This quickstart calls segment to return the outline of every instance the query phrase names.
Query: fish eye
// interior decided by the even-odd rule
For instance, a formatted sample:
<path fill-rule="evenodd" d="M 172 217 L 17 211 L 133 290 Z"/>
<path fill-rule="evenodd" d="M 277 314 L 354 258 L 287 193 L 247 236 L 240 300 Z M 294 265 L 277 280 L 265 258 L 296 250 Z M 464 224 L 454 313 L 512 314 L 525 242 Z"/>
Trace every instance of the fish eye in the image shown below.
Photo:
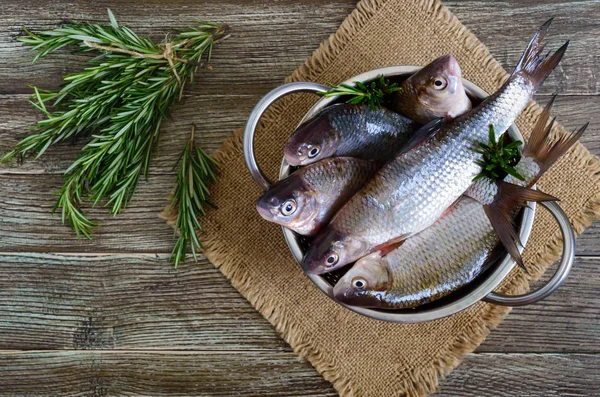
<path fill-rule="evenodd" d="M 352 279 L 352 284 L 354 288 L 362 290 L 362 289 L 366 288 L 367 284 L 366 280 L 363 278 L 359 277 Z"/>
<path fill-rule="evenodd" d="M 280 208 L 281 213 L 285 216 L 289 216 L 295 212 L 297 208 L 297 204 L 295 200 L 293 199 L 288 199 L 290 200 L 285 201 L 281 207 Z"/>
<path fill-rule="evenodd" d="M 308 156 L 309 158 L 313 158 L 317 156 L 318 155 L 320 151 L 320 147 L 319 146 L 315 146 L 309 151 Z"/>
<path fill-rule="evenodd" d="M 433 81 L 433 85 L 434 89 L 439 90 L 445 89 L 447 85 L 447 81 L 444 78 L 440 77 L 436 77 Z"/>
<path fill-rule="evenodd" d="M 334 252 L 327 257 L 325 261 L 325 265 L 326 267 L 330 267 L 334 265 L 338 262 L 339 258 L 338 254 Z"/>

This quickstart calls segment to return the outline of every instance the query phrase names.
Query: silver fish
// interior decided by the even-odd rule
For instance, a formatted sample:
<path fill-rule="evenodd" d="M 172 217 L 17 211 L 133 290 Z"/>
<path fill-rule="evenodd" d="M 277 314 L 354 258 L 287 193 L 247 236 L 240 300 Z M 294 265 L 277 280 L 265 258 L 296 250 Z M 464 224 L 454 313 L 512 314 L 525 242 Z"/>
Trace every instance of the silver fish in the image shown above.
<path fill-rule="evenodd" d="M 425 124 L 437 118 L 451 119 L 461 115 L 471 109 L 472 105 L 463 85 L 461 70 L 457 60 L 449 54 L 438 58 L 404 81 L 400 86 L 401 90 L 395 93 L 391 105 L 391 109 L 420 123 Z"/>
<path fill-rule="evenodd" d="M 303 259 L 303 270 L 313 274 L 322 274 L 352 262 L 384 245 L 401 241 L 423 230 L 433 224 L 451 204 L 465 192 L 481 169 L 475 162 L 482 156 L 474 150 L 477 142 L 488 142 L 489 125 L 495 126 L 496 138 L 505 132 L 529 101 L 537 89 L 562 58 L 568 44 L 563 45 L 553 56 L 541 56 L 543 38 L 549 26 L 549 20 L 535 34 L 515 70 L 506 83 L 495 93 L 469 112 L 443 124 L 434 136 L 430 137 L 432 126 L 426 126 L 416 135 L 424 137 L 424 143 L 414 145 L 414 149 L 402 152 L 384 166 L 369 183 L 350 200 L 334 217 L 328 227 L 318 234 Z"/>
<path fill-rule="evenodd" d="M 324 159 L 318 162 L 299 169 L 286 178 L 275 183 L 260 197 L 257 203 L 257 209 L 260 215 L 267 220 L 274 222 L 289 228 L 303 235 L 313 235 L 328 223 L 337 210 L 373 176 L 379 167 L 375 162 L 349 157 L 336 157 Z"/>
<path fill-rule="evenodd" d="M 387 161 L 404 145 L 418 128 L 418 124 L 407 118 L 384 108 L 373 110 L 365 105 L 336 104 L 326 108 L 313 118 L 302 125 L 295 131 L 286 144 L 284 150 L 284 155 L 287 162 L 294 166 L 310 164 L 327 157 L 344 156 L 361 158 L 369 160 Z"/>
<path fill-rule="evenodd" d="M 508 184 L 494 185 L 483 179 L 474 184 L 470 191 L 488 203 L 484 205 L 465 195 L 430 227 L 406 240 L 401 246 L 384 255 L 377 252 L 360 259 L 338 282 L 334 288 L 334 299 L 347 304 L 376 308 L 410 308 L 436 300 L 449 294 L 470 282 L 481 273 L 498 257 L 500 240 L 490 220 L 486 206 L 494 206 L 506 192 Z M 552 145 L 548 139 L 552 125 L 546 126 L 552 100 L 538 120 L 529 141 L 524 149 L 524 156 L 516 166 L 525 177 L 525 181 L 515 180 L 510 175 L 504 181 L 514 180 L 528 193 L 520 195 L 537 200 L 545 200 L 543 193 L 525 189 L 534 185 L 542 174 L 577 141 L 586 128 L 587 124 L 578 131 L 562 138 Z M 491 199 L 488 195 L 490 191 L 496 191 Z"/>

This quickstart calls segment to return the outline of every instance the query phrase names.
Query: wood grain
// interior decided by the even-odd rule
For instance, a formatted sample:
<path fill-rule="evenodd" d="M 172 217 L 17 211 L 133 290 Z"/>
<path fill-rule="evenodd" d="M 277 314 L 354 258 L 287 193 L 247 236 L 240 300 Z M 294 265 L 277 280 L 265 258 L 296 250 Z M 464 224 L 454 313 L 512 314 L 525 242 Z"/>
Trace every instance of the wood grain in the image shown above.
<path fill-rule="evenodd" d="M 247 396 L 335 396 L 335 390 L 305 361 L 292 352 L 242 352 L 225 350 L 220 352 L 126 352 L 120 351 L 106 352 L 98 351 L 76 352 L 0 352 L 0 393 L 13 396 L 28 395 L 73 395 L 98 396 L 131 395 L 158 395 L 230 396 L 240 394 Z"/>
<path fill-rule="evenodd" d="M 210 151 L 219 148 L 224 140 L 231 135 L 233 130 L 243 127 L 251 110 L 262 95 L 213 95 L 209 96 L 193 95 L 186 95 L 182 103 L 175 106 L 171 119 L 164 124 L 157 151 L 152 161 L 152 171 L 154 175 L 173 174 L 171 170 L 180 151 L 189 138 L 191 123 L 195 123 L 198 128 L 197 142 Z M 559 122 L 569 129 L 579 127 L 589 121 L 591 126 L 580 140 L 595 154 L 600 155 L 600 131 L 593 126 L 600 124 L 600 96 L 589 96 L 559 96 L 553 107 L 553 114 Z M 39 116 L 38 112 L 28 104 L 28 96 L 24 94 L 0 96 L 0 153 L 4 153 L 12 149 L 21 137 L 28 134 L 28 129 L 34 125 Z M 56 174 L 64 172 L 72 162 L 87 139 L 83 137 L 77 142 L 63 142 L 51 148 L 37 161 L 27 160 L 22 163 L 0 164 L 0 175 L 7 173 L 30 174 Z M 549 96 L 538 96 L 537 100 L 543 105 L 549 100 Z"/>
<path fill-rule="evenodd" d="M 600 356 L 579 354 L 567 355 L 545 354 L 470 354 L 460 366 L 445 380 L 440 383 L 441 391 L 432 395 L 436 397 L 475 396 L 497 397 L 516 396 L 539 397 L 562 396 L 600 396 Z"/>
<path fill-rule="evenodd" d="M 188 135 L 191 122 L 199 126 L 198 142 L 212 151 L 235 129 L 240 128 L 257 100 L 286 77 L 331 34 L 354 7 L 356 0 L 274 0 L 266 3 L 249 0 L 213 0 L 209 2 L 100 0 L 72 2 L 3 0 L 0 4 L 0 154 L 10 148 L 40 117 L 27 103 L 28 83 L 51 89 L 59 86 L 62 75 L 80 69 L 88 57 L 60 51 L 32 66 L 29 50 L 14 40 L 25 27 L 37 30 L 54 28 L 65 19 L 106 23 L 106 8 L 110 6 L 121 22 L 160 41 L 169 27 L 184 27 L 199 18 L 231 24 L 233 37 L 215 50 L 212 72 L 203 72 L 165 123 L 149 182 L 142 184 L 126 212 L 113 219 L 102 206 L 88 211 L 101 224 L 93 241 L 80 241 L 50 213 L 54 200 L 52 193 L 61 186 L 61 175 L 84 143 L 57 145 L 38 161 L 16 166 L 0 166 L 0 395 L 234 395 L 336 395 L 332 387 L 278 337 L 272 328 L 207 260 L 186 264 L 175 272 L 167 261 L 172 244 L 172 229 L 157 217 L 173 184 L 172 163 Z M 439 396 L 589 396 L 600 395 L 600 298 L 597 293 L 600 246 L 600 225 L 595 224 L 578 239 L 578 254 L 592 257 L 578 257 L 570 279 L 551 298 L 530 307 L 518 308 L 441 385 Z M 560 93 L 553 112 L 562 124 L 572 128 L 591 120 L 592 126 L 581 140 L 593 153 L 600 154 L 600 134 L 597 129 L 599 108 L 600 1 L 452 0 L 444 2 L 485 45 L 508 71 L 515 64 L 531 32 L 548 17 L 556 16 L 550 36 L 554 48 L 567 39 L 573 39 L 563 62 L 543 86 L 537 99 L 543 104 L 551 93 Z"/>
<path fill-rule="evenodd" d="M 152 395 L 170 395 L 229 396 L 241 393 L 245 396 L 325 396 L 336 395 L 331 386 L 316 374 L 308 363 L 298 358 L 293 352 L 279 353 L 247 352 L 205 352 L 65 351 L 61 352 L 0 352 L 0 390 L 12 396 L 38 394 L 101 395 L 145 395 L 150 389 Z M 436 396 L 557 396 L 594 396 L 600 392 L 600 356 L 583 354 L 563 355 L 509 354 L 469 354 L 460 367 L 453 372 L 451 377 L 441 382 L 441 390 Z"/>
<path fill-rule="evenodd" d="M 158 216 L 168 203 L 167 196 L 174 185 L 174 177 L 170 175 L 151 175 L 148 182 L 141 182 L 132 201 L 124 211 L 115 217 L 109 214 L 108 210 L 100 205 L 92 209 L 88 203 L 82 206 L 91 219 L 100 223 L 93 234 L 93 240 L 79 239 L 68 227 L 61 224 L 60 215 L 51 213 L 56 199 L 54 194 L 62 185 L 61 175 L 38 175 L 6 174 L 0 176 L 0 252 L 92 252 L 96 253 L 113 252 L 171 253 L 173 241 L 173 230 Z M 600 225 L 595 224 L 577 238 L 577 253 L 581 255 L 600 255 L 600 245 L 598 241 L 600 234 Z M 257 186 L 256 195 L 260 193 Z"/>
<path fill-rule="evenodd" d="M 167 255 L 137 254 L 4 254 L 0 256 L 0 350 L 100 349 L 151 350 L 243 350 L 288 351 L 289 347 L 277 337 L 273 329 L 209 262 L 183 264 L 176 272 L 169 263 Z M 484 352 L 573 352 L 600 353 L 600 307 L 597 296 L 597 287 L 600 283 L 600 258 L 577 258 L 572 274 L 564 286 L 547 300 L 533 306 L 514 309 L 512 313 L 478 350 Z"/>
<path fill-rule="evenodd" d="M 100 205 L 94 208 L 86 204 L 83 208 L 91 219 L 100 223 L 92 240 L 83 239 L 79 240 L 69 227 L 61 224 L 60 214 L 51 214 L 56 198 L 54 194 L 62 184 L 61 175 L 39 176 L 17 175 L 10 174 L 0 177 L 0 251 L 59 251 L 104 252 L 118 251 L 135 252 L 170 252 L 173 244 L 173 229 L 159 218 L 159 214 L 168 203 L 167 196 L 174 185 L 174 178 L 169 176 L 151 176 L 148 182 L 140 184 L 130 205 L 123 213 L 115 217 L 109 214 L 107 209 Z"/>

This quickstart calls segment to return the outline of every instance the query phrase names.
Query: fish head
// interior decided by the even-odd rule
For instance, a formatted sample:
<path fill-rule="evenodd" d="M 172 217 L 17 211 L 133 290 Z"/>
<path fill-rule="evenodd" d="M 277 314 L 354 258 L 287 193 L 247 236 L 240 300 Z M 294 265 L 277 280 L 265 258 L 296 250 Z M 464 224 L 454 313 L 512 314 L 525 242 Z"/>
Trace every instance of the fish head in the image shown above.
<path fill-rule="evenodd" d="M 335 270 L 367 254 L 370 246 L 365 242 L 342 233 L 340 233 L 331 227 L 328 227 L 316 236 L 303 259 L 302 266 L 305 271 L 310 274 L 324 274 Z"/>
<path fill-rule="evenodd" d="M 318 215 L 320 210 L 317 195 L 303 180 L 299 173 L 294 173 L 286 178 L 273 184 L 269 189 L 264 192 L 258 200 L 256 207 L 259 214 L 265 219 L 297 231 L 302 234 L 306 230 L 311 230 L 314 234 L 314 222 Z"/>
<path fill-rule="evenodd" d="M 339 135 L 332 125 L 328 116 L 328 111 L 304 123 L 297 128 L 284 147 L 284 155 L 286 160 L 290 165 L 297 166 L 307 165 L 334 155 L 336 151 L 339 139 Z"/>
<path fill-rule="evenodd" d="M 423 68 L 410 78 L 409 84 L 413 85 L 412 91 L 417 93 L 418 100 L 434 117 L 447 117 L 449 112 L 458 105 L 465 107 L 463 104 L 467 101 L 470 108 L 470 102 L 467 97 L 461 78 L 462 76 L 460 67 L 456 59 L 452 55 L 448 54 L 438 58 Z"/>
<path fill-rule="evenodd" d="M 391 282 L 391 278 L 388 266 L 379 253 L 373 253 L 357 261 L 353 266 L 335 285 L 333 291 L 334 298 L 339 302 L 350 305 L 374 308 L 383 307 L 385 302 L 384 298 Z"/>

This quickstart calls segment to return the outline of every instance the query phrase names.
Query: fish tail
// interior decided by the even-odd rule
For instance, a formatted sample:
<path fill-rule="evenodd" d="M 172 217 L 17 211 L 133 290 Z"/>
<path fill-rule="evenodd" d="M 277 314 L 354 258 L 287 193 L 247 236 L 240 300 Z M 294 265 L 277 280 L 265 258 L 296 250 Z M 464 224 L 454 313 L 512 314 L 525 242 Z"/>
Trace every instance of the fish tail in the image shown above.
<path fill-rule="evenodd" d="M 558 201 L 556 197 L 547 194 L 539 191 L 501 181 L 497 183 L 498 187 L 498 191 L 493 202 L 484 206 L 484 210 L 499 238 L 502 244 L 511 256 L 522 269 L 526 270 L 520 253 L 519 246 L 522 246 L 517 233 L 512 215 L 514 207 L 519 207 L 526 206 L 528 201 L 538 202 L 545 201 Z"/>
<path fill-rule="evenodd" d="M 544 81 L 561 60 L 568 46 L 569 40 L 554 53 L 551 56 L 549 51 L 546 55 L 542 55 L 545 45 L 543 41 L 553 19 L 553 17 L 547 21 L 535 32 L 523 54 L 512 75 L 520 74 L 524 76 L 532 82 L 535 91 Z"/>
<path fill-rule="evenodd" d="M 545 171 L 549 168 L 578 141 L 589 125 L 589 122 L 582 126 L 579 130 L 575 130 L 562 136 L 555 142 L 550 141 L 550 135 L 555 119 L 553 119 L 548 123 L 551 108 L 556 97 L 556 95 L 548 102 L 534 127 L 532 133 L 528 141 L 523 150 L 523 156 L 532 158 L 540 168 L 536 177 L 532 180 L 530 184 L 534 184 Z"/>

